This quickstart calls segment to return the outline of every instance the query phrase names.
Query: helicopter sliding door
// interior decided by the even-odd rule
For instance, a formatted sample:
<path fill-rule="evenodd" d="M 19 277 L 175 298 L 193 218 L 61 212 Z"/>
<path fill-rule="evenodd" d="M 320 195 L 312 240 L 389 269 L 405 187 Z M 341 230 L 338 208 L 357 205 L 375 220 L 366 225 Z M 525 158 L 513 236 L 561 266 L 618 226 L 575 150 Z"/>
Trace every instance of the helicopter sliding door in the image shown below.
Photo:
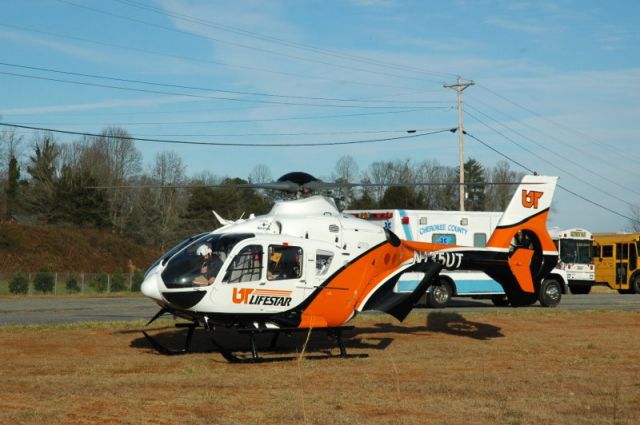
<path fill-rule="evenodd" d="M 254 239 L 237 245 L 231 255 L 231 260 L 224 271 L 222 280 L 214 286 L 212 293 L 212 301 L 224 310 L 229 312 L 262 314 L 279 312 L 289 310 L 304 298 L 304 288 L 299 287 L 305 283 L 303 265 L 304 253 L 302 247 L 290 245 L 260 242 Z"/>

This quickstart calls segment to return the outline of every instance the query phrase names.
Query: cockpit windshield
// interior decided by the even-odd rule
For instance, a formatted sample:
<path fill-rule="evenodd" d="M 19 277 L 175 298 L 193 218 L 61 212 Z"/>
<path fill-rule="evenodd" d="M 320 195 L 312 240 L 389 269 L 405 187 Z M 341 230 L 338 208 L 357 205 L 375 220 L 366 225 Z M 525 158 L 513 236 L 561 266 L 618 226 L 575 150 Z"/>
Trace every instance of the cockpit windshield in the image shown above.
<path fill-rule="evenodd" d="M 165 262 L 178 252 L 195 240 L 200 238 L 210 233 L 211 232 L 206 232 L 190 236 L 190 237 L 182 241 L 172 248 L 165 253 L 148 268 L 143 276 L 146 278 L 147 274 L 161 262 Z"/>
<path fill-rule="evenodd" d="M 162 274 L 162 278 L 167 288 L 178 288 L 204 286 L 214 283 L 219 272 L 234 246 L 240 241 L 255 236 L 252 234 L 207 234 L 195 240 L 169 259 L 165 269 Z"/>

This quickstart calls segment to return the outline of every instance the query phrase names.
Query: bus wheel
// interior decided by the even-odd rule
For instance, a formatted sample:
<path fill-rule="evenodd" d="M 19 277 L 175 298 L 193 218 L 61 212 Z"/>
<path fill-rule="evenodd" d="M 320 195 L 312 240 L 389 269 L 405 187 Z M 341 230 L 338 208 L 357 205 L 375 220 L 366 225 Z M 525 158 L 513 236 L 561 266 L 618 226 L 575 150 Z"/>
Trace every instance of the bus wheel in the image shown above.
<path fill-rule="evenodd" d="M 556 307 L 560 302 L 562 295 L 562 288 L 560 284 L 557 280 L 551 278 L 544 280 L 540 288 L 539 299 L 541 305 L 545 307 Z"/>
<path fill-rule="evenodd" d="M 509 305 L 509 301 L 506 295 L 495 295 L 491 297 L 491 299 L 492 303 L 496 306 L 503 307 L 505 307 Z"/>
<path fill-rule="evenodd" d="M 576 295 L 583 294 L 589 294 L 591 290 L 591 286 L 585 285 L 569 285 L 570 291 L 571 293 Z"/>
<path fill-rule="evenodd" d="M 630 293 L 640 294 L 640 274 L 636 274 L 632 279 L 631 283 L 630 284 Z"/>
<path fill-rule="evenodd" d="M 442 308 L 446 307 L 449 303 L 453 294 L 453 290 L 450 284 L 444 279 L 440 279 L 439 283 L 432 285 L 431 290 L 427 295 L 427 305 L 432 308 Z"/>

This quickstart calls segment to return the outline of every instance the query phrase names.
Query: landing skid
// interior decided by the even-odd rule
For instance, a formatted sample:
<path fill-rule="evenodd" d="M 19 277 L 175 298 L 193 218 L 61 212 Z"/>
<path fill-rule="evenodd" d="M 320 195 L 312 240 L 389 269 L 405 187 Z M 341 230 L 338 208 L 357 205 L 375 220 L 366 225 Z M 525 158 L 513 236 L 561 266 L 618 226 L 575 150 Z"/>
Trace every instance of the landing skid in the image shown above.
<path fill-rule="evenodd" d="M 238 333 L 248 335 L 250 340 L 251 354 L 250 358 L 239 357 L 235 355 L 229 350 L 225 348 L 220 344 L 210 335 L 211 342 L 226 360 L 231 363 L 251 363 L 281 361 L 293 360 L 293 357 L 281 358 L 282 357 L 270 358 L 260 357 L 255 339 L 256 335 L 269 334 L 273 334 L 269 348 L 270 352 L 276 350 L 279 336 L 283 333 L 288 334 L 304 332 L 313 332 L 309 329 L 293 328 L 279 328 L 275 329 L 269 328 L 247 328 L 237 330 Z M 353 326 L 339 327 L 319 328 L 315 331 L 325 331 L 330 338 L 335 339 L 336 344 L 340 351 L 339 358 L 362 358 L 368 356 L 364 354 L 348 355 L 341 333 L 346 330 L 350 330 L 354 328 Z M 329 355 L 322 358 L 329 358 L 333 356 Z M 207 329 L 212 334 L 214 330 Z"/>
<path fill-rule="evenodd" d="M 263 335 L 268 334 L 272 335 L 271 341 L 269 347 L 269 351 L 276 351 L 279 337 L 282 333 L 289 335 L 293 333 L 320 331 L 326 332 L 329 338 L 334 340 L 340 352 L 339 358 L 362 358 L 368 356 L 364 354 L 349 355 L 344 344 L 343 337 L 343 331 L 350 330 L 354 328 L 353 326 L 318 328 L 313 330 L 296 328 L 252 328 L 236 329 L 239 334 L 248 335 L 251 349 L 251 357 L 248 358 L 236 356 L 232 351 L 219 344 L 213 336 L 215 329 L 205 317 L 204 328 L 209 334 L 211 342 L 217 351 L 222 355 L 224 359 L 231 363 L 251 363 L 275 361 L 283 361 L 295 359 L 295 357 L 279 358 L 264 358 L 259 355 L 258 348 L 256 342 L 256 335 Z M 171 349 L 161 344 L 156 340 L 144 331 L 142 331 L 146 338 L 155 350 L 164 355 L 182 355 L 190 352 L 191 345 L 194 329 L 200 325 L 196 322 L 189 323 L 178 323 L 174 326 L 178 328 L 188 328 L 184 346 L 182 349 Z M 165 312 L 163 310 L 150 321 L 152 322 Z M 330 354 L 321 358 L 330 358 L 334 356 Z"/>
<path fill-rule="evenodd" d="M 190 347 L 193 334 L 194 330 L 197 325 L 196 323 L 179 323 L 175 325 L 177 328 L 181 328 L 185 327 L 188 328 L 185 344 L 184 348 L 180 349 L 172 349 L 165 347 L 144 331 L 142 332 L 146 338 L 157 351 L 163 354 L 168 355 L 180 355 L 185 354 L 190 352 Z"/>

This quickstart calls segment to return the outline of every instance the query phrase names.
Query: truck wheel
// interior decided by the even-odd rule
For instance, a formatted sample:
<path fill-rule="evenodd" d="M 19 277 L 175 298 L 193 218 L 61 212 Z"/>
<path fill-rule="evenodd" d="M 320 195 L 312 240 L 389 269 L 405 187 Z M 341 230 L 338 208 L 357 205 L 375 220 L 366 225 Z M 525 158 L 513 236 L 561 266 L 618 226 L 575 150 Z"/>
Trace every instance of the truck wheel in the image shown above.
<path fill-rule="evenodd" d="M 491 299 L 492 303 L 496 306 L 503 307 L 505 307 L 509 305 L 509 301 L 506 295 L 495 295 L 491 297 Z"/>
<path fill-rule="evenodd" d="M 577 295 L 582 294 L 589 294 L 591 290 L 591 286 L 579 285 L 574 285 L 576 286 L 569 285 L 570 288 L 570 292 Z"/>
<path fill-rule="evenodd" d="M 440 279 L 438 284 L 432 285 L 431 290 L 427 295 L 427 305 L 432 308 L 442 308 L 446 307 L 449 303 L 453 294 L 453 290 L 450 284 L 446 280 Z"/>
<path fill-rule="evenodd" d="M 539 299 L 541 305 L 545 307 L 556 307 L 559 303 L 561 299 L 562 295 L 562 288 L 560 284 L 557 280 L 550 278 L 552 279 L 545 279 L 542 284 L 540 288 Z"/>
<path fill-rule="evenodd" d="M 640 294 L 640 274 L 636 274 L 632 279 L 630 283 L 630 293 Z"/>

